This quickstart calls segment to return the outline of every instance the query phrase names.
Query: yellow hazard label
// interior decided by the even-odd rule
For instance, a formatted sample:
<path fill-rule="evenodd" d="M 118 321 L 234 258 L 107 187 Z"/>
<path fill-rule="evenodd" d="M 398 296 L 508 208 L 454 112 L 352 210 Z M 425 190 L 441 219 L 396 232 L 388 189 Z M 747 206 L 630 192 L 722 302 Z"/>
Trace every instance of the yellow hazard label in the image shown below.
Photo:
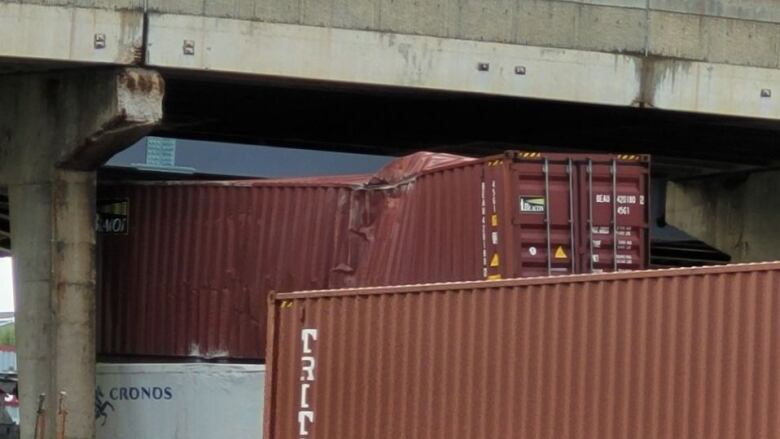
<path fill-rule="evenodd" d="M 490 263 L 490 267 L 498 267 L 500 263 L 499 261 L 499 257 L 498 253 L 495 253 L 492 258 Z"/>
<path fill-rule="evenodd" d="M 502 278 L 501 274 L 495 274 L 487 277 L 487 280 L 498 280 L 502 279 Z"/>
<path fill-rule="evenodd" d="M 496 214 L 492 214 L 491 217 L 491 226 L 496 227 L 498 226 L 498 215 Z"/>
<path fill-rule="evenodd" d="M 564 259 L 568 258 L 568 257 L 563 247 L 564 246 L 558 246 L 555 253 L 555 258 L 560 259 Z"/>

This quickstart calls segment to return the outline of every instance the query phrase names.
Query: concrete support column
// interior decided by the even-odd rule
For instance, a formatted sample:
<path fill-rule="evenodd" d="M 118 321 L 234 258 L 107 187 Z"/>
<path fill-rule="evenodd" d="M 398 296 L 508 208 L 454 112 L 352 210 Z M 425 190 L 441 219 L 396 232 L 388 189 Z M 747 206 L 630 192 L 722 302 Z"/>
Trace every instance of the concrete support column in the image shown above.
<path fill-rule="evenodd" d="M 69 438 L 90 439 L 95 435 L 94 401 L 95 393 L 95 305 L 96 299 L 95 282 L 95 172 L 86 172 L 59 170 L 55 173 L 52 202 L 53 211 L 52 262 L 52 304 L 56 336 L 54 342 L 56 367 L 55 388 L 67 391 L 67 409 L 75 415 L 68 419 L 67 430 Z"/>
<path fill-rule="evenodd" d="M 18 361 L 24 375 L 37 378 L 20 381 L 22 395 L 46 394 L 49 399 L 48 409 L 54 414 L 59 391 L 67 391 L 66 408 L 70 412 L 66 426 L 69 438 L 90 438 L 94 436 L 95 348 L 94 319 L 95 304 L 94 239 L 95 183 L 94 172 L 56 170 L 51 182 L 10 185 L 12 237 L 20 244 L 14 248 L 16 282 Z M 21 414 L 24 426 L 35 425 L 37 398 L 21 398 Z M 55 434 L 54 415 L 49 417 L 47 428 L 49 435 Z"/>
<path fill-rule="evenodd" d="M 66 439 L 92 439 L 95 435 L 95 230 L 95 170 L 104 160 L 149 132 L 162 118 L 163 81 L 155 72 L 137 69 L 79 70 L 56 74 L 0 77 L 0 183 L 9 187 L 12 239 L 16 285 L 17 347 L 21 412 L 21 435 L 23 439 L 34 439 L 38 394 L 47 394 L 46 438 L 54 438 L 57 430 L 57 402 L 59 392 L 65 391 L 67 415 L 64 433 Z"/>
<path fill-rule="evenodd" d="M 718 176 L 669 183 L 667 187 L 666 220 L 690 234 L 732 256 L 732 262 L 756 262 L 780 259 L 780 236 L 778 229 L 780 218 L 780 171 L 772 170 L 768 171 Z"/>
<path fill-rule="evenodd" d="M 51 302 L 51 260 L 52 226 L 51 222 L 52 186 L 50 182 L 8 186 L 11 211 L 12 236 L 23 241 L 14 248 L 15 312 L 16 322 L 17 362 L 21 377 L 19 387 L 21 427 L 25 438 L 33 437 L 29 432 L 35 425 L 37 402 L 37 395 L 42 394 L 49 396 L 56 387 L 54 376 L 48 373 L 55 368 L 50 350 L 54 342 L 53 313 Z M 46 408 L 50 410 L 55 407 L 49 403 Z M 48 431 L 53 431 L 53 426 L 49 426 Z"/>

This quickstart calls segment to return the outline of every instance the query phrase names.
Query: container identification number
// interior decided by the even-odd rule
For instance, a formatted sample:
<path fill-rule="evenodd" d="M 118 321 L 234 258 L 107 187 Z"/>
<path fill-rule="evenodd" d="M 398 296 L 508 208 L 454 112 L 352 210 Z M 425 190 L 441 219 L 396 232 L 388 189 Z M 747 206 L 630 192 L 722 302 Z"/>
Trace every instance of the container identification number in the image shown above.
<path fill-rule="evenodd" d="M 617 195 L 616 200 L 618 205 L 616 208 L 616 214 L 623 216 L 627 216 L 631 214 L 631 205 L 637 205 L 635 204 L 644 205 L 645 203 L 645 197 L 642 195 L 638 196 L 634 195 Z M 595 194 L 596 203 L 601 204 L 607 204 L 611 203 L 612 197 L 610 194 Z"/>
<path fill-rule="evenodd" d="M 640 205 L 645 205 L 645 197 L 642 195 L 638 196 L 634 195 L 617 195 L 616 199 L 618 204 L 637 204 L 638 201 Z M 612 198 L 610 194 L 596 194 L 596 203 L 603 204 L 610 203 Z"/>

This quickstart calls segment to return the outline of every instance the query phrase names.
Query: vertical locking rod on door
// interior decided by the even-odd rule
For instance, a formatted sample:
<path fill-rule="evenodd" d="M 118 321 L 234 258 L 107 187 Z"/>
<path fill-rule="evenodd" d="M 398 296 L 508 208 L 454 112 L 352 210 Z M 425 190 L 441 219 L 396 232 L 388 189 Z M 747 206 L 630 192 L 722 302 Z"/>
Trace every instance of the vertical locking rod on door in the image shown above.
<path fill-rule="evenodd" d="M 574 217 L 573 182 L 573 164 L 571 159 L 568 159 L 567 164 L 568 183 L 569 185 L 568 189 L 569 193 L 569 219 L 568 217 L 570 232 L 570 244 L 569 248 L 570 266 L 570 272 L 571 274 L 575 273 L 575 257 L 576 253 L 575 250 L 574 227 Z"/>
<path fill-rule="evenodd" d="M 618 210 L 617 201 L 617 161 L 613 158 L 611 167 L 612 179 L 612 220 L 613 242 L 613 271 L 618 271 L 618 234 L 617 230 L 618 226 L 617 221 L 617 208 Z"/>
<path fill-rule="evenodd" d="M 593 169 L 593 165 L 592 160 L 589 159 L 587 168 L 588 178 L 588 217 L 589 239 L 588 247 L 589 249 L 589 271 L 592 273 L 594 269 L 594 260 L 593 237 L 593 183 L 592 179 Z"/>
<path fill-rule="evenodd" d="M 549 160 L 545 157 L 543 165 L 543 169 L 545 180 L 545 218 L 547 241 L 547 269 L 548 277 L 552 272 L 552 257 L 551 250 L 552 252 L 551 237 L 550 210 L 551 205 L 550 200 L 549 175 Z"/>

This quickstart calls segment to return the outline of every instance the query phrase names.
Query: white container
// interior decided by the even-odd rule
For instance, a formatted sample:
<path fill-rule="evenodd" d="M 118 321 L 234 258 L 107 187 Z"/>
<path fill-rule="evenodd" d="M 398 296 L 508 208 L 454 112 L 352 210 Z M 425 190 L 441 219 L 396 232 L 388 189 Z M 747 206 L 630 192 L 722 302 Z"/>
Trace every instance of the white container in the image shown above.
<path fill-rule="evenodd" d="M 5 373 L 15 373 L 17 370 L 17 365 L 16 352 L 14 351 L 0 350 L 0 372 Z"/>
<path fill-rule="evenodd" d="M 256 365 L 214 364 L 97 364 L 97 384 L 96 407 L 97 439 L 195 439 L 234 438 L 262 438 L 263 392 L 266 366 Z"/>

